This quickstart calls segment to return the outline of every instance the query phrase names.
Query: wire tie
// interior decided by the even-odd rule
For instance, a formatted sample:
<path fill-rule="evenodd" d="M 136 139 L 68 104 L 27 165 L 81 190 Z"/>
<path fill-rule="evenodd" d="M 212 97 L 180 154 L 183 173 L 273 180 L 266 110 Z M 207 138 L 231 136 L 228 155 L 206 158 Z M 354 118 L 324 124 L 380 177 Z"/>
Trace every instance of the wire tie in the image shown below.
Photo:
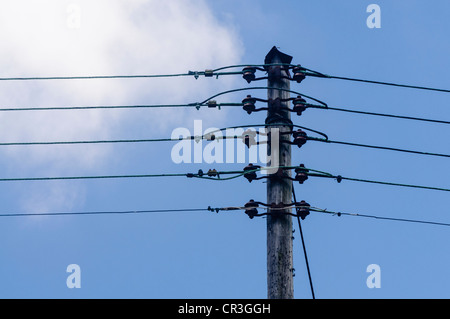
<path fill-rule="evenodd" d="M 197 71 L 188 71 L 189 76 L 190 75 L 193 75 L 196 80 L 199 78 L 199 72 Z"/>

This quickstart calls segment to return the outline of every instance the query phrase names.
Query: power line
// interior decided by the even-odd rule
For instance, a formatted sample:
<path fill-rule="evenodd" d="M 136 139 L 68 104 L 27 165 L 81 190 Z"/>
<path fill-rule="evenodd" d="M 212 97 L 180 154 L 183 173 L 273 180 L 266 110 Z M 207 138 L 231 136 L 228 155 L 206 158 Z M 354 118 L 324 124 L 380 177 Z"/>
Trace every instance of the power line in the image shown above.
<path fill-rule="evenodd" d="M 100 75 L 78 76 L 46 76 L 24 77 L 4 77 L 0 78 L 0 81 L 21 81 L 44 80 L 79 80 L 102 79 L 128 79 L 151 78 L 162 78 L 185 77 L 189 76 L 197 79 L 201 76 L 218 78 L 219 76 L 228 75 L 239 75 L 244 73 L 244 70 L 223 72 L 223 70 L 241 67 L 252 67 L 261 70 L 265 67 L 277 65 L 278 66 L 282 66 L 293 67 L 289 64 L 276 63 L 272 64 L 265 64 L 243 65 L 232 65 L 221 67 L 214 69 L 207 69 L 203 71 L 189 71 L 184 73 L 166 74 L 151 74 L 129 75 Z"/>
<path fill-rule="evenodd" d="M 186 176 L 186 174 L 143 174 L 139 175 L 110 175 L 88 176 L 70 176 L 48 177 L 37 177 L 15 178 L 0 178 L 0 182 L 10 182 L 31 181 L 44 181 L 67 180 L 78 180 L 101 179 L 119 179 L 138 178 L 142 178 L 165 177 L 175 177 Z"/>
<path fill-rule="evenodd" d="M 202 208 L 195 208 L 193 209 L 168 209 L 146 210 L 142 210 L 120 211 L 96 211 L 74 212 L 56 212 L 50 213 L 52 212 L 34 213 L 12 213 L 0 214 L 0 217 L 15 217 L 38 216 L 59 216 L 82 215 L 130 215 L 137 214 L 160 213 L 166 213 L 189 212 L 195 212 L 208 211 L 208 209 Z"/>
<path fill-rule="evenodd" d="M 126 105 L 120 105 L 76 106 L 61 106 L 39 107 L 12 107 L 0 108 L 0 112 L 27 111 L 52 111 L 75 110 L 108 109 L 132 109 L 175 108 L 195 108 L 198 110 L 202 107 L 215 108 L 222 109 L 220 108 L 229 106 L 236 107 L 241 107 L 245 104 L 243 102 L 233 103 L 218 103 L 212 99 L 221 95 L 241 91 L 250 90 L 267 89 L 267 87 L 254 87 L 252 88 L 243 88 L 226 91 L 217 94 L 201 102 L 188 103 L 182 104 L 148 104 Z M 321 105 L 317 105 L 308 103 L 304 104 L 305 108 L 325 109 L 350 113 L 384 117 L 403 119 L 435 123 L 444 124 L 450 124 L 450 121 L 400 115 L 364 111 L 344 108 L 330 107 L 324 102 L 295 91 L 289 90 L 289 92 L 302 96 L 303 96 L 321 103 Z"/>
<path fill-rule="evenodd" d="M 111 140 L 97 140 L 75 141 L 60 141 L 38 142 L 0 142 L 0 146 L 22 146 L 45 145 L 64 145 L 87 144 L 96 144 L 131 143 L 135 143 L 154 142 L 177 141 L 192 139 L 194 138 L 188 137 L 190 138 L 182 139 L 184 138 L 176 139 L 165 138 L 157 139 L 133 139 Z"/>
<path fill-rule="evenodd" d="M 412 184 L 398 183 L 382 181 L 369 180 L 365 179 L 347 177 L 339 175 L 334 175 L 329 173 L 311 169 L 302 167 L 299 167 L 302 172 L 308 176 L 329 178 L 336 179 L 339 184 L 343 180 L 368 183 L 392 186 L 423 189 L 441 191 L 450 192 L 450 189 L 446 188 L 442 188 L 430 186 L 425 186 Z"/>
<path fill-rule="evenodd" d="M 298 209 L 303 209 L 304 217 L 308 216 L 310 212 L 323 213 L 336 216 L 349 216 L 369 218 L 392 221 L 406 222 L 450 227 L 450 223 L 445 223 L 441 222 L 420 220 L 403 218 L 399 218 L 353 213 L 330 211 L 330 210 L 313 207 L 303 201 L 299 203 L 295 201 L 292 203 L 280 205 L 277 207 L 271 207 L 274 205 L 270 205 L 259 202 L 251 202 L 255 205 L 247 206 L 249 203 L 241 207 L 228 207 L 212 209 L 208 208 L 211 211 L 232 211 L 243 210 L 247 215 L 250 210 L 255 210 L 251 215 L 251 218 L 272 215 L 290 215 L 294 217 L 300 217 L 302 213 Z M 276 212 L 257 213 L 256 207 L 259 208 Z M 298 213 L 294 214 L 286 211 L 286 209 L 296 209 Z M 268 207 L 259 207 L 259 204 L 263 205 Z"/>
<path fill-rule="evenodd" d="M 411 188 L 425 189 L 429 190 L 444 191 L 449 192 L 450 190 L 450 189 L 437 187 L 425 186 L 410 184 L 395 183 L 391 182 L 379 181 L 370 180 L 354 178 L 346 177 L 342 177 L 341 175 L 342 180 L 346 180 L 351 181 L 368 183 L 384 185 L 391 186 L 395 186 Z"/>
<path fill-rule="evenodd" d="M 354 78 L 337 76 L 328 76 L 328 78 L 345 80 L 350 81 L 362 82 L 367 83 L 384 85 L 391 86 L 407 88 L 418 89 L 425 90 L 442 92 L 446 93 L 450 93 L 450 90 L 446 89 L 434 88 L 430 87 L 418 86 L 401 84 L 379 81 L 367 80 Z"/>
<path fill-rule="evenodd" d="M 105 144 L 128 143 L 140 143 L 163 142 L 188 141 L 195 141 L 204 140 L 211 141 L 224 139 L 243 139 L 247 137 L 245 133 L 241 135 L 217 135 L 217 133 L 225 131 L 229 129 L 248 128 L 262 126 L 273 126 L 276 124 L 265 125 L 267 124 L 259 124 L 254 125 L 246 125 L 222 128 L 200 136 L 189 136 L 177 138 L 169 138 L 135 139 L 98 140 L 89 140 L 67 141 L 46 141 L 24 142 L 0 142 L 0 146 L 25 146 L 48 145 L 65 145 L 88 144 Z M 293 127 L 300 128 L 314 132 L 326 137 L 326 135 L 322 133 L 302 126 L 294 125 Z"/>
<path fill-rule="evenodd" d="M 159 78 L 188 77 L 193 77 L 198 78 L 199 76 L 212 77 L 217 77 L 225 75 L 229 75 L 242 74 L 242 71 L 228 72 L 217 72 L 213 70 L 206 70 L 204 71 L 190 71 L 185 73 L 169 74 L 152 74 L 130 75 L 102 75 L 80 76 L 53 76 L 31 77 L 4 77 L 0 78 L 0 81 L 15 81 L 56 80 L 80 80 L 103 79 L 129 79 L 152 78 Z"/>
<path fill-rule="evenodd" d="M 445 89 L 429 87 L 412 85 L 394 83 L 390 82 L 361 79 L 356 78 L 348 77 L 337 76 L 324 74 L 310 69 L 305 68 L 300 66 L 300 68 L 309 72 L 305 72 L 305 76 L 309 76 L 321 78 L 336 79 L 351 81 L 382 85 L 389 86 L 408 88 L 424 90 L 435 91 L 447 93 L 450 93 L 450 89 Z"/>
<path fill-rule="evenodd" d="M 372 215 L 368 215 L 355 213 L 349 213 L 335 212 L 324 209 L 314 208 L 310 208 L 310 210 L 314 212 L 325 213 L 333 215 L 342 216 L 340 215 L 359 217 L 370 218 L 382 220 L 396 221 L 403 222 L 413 223 L 426 224 L 442 226 L 450 227 L 450 223 L 443 223 L 439 222 L 429 221 L 410 219 L 399 218 L 385 217 Z"/>
<path fill-rule="evenodd" d="M 214 212 L 244 210 L 246 207 L 233 207 L 213 208 L 210 207 L 206 208 L 197 208 L 175 209 L 165 209 L 143 210 L 112 211 L 91 211 L 69 212 L 56 212 L 14 213 L 4 213 L 0 214 L 0 217 L 20 217 L 43 216 L 72 216 L 95 215 L 134 215 L 156 213 L 171 213 L 194 212 Z M 380 216 L 370 215 L 355 213 L 338 212 L 312 207 L 308 209 L 313 212 L 322 213 L 338 216 L 348 216 L 368 218 L 383 220 L 403 222 L 424 224 L 442 226 L 450 227 L 450 223 L 410 219 L 386 217 Z M 260 216 L 267 215 L 267 213 L 257 215 Z M 292 204 L 291 208 L 296 208 L 296 206 Z M 313 289 L 312 282 L 311 283 L 311 289 Z M 282 209 L 289 208 L 286 207 Z"/>
<path fill-rule="evenodd" d="M 422 155 L 426 155 L 430 156 L 443 157 L 449 158 L 450 154 L 435 153 L 404 149 L 389 147 L 364 144 L 350 142 L 322 139 L 320 138 L 308 137 L 309 140 L 318 141 L 333 144 L 339 144 L 344 145 L 361 147 L 368 148 L 385 150 L 401 152 Z"/>
<path fill-rule="evenodd" d="M 4 108 L 0 108 L 0 111 L 4 112 L 15 111 L 41 111 L 58 110 L 56 111 L 65 110 L 78 110 L 101 109 L 133 109 L 156 108 L 170 108 L 191 107 L 195 107 L 190 104 L 179 104 L 157 105 L 148 105 L 142 104 L 144 105 L 120 105 L 98 106 L 76 106 L 44 107 L 30 107 Z"/>
<path fill-rule="evenodd" d="M 104 175 L 82 176 L 69 176 L 47 177 L 36 177 L 14 178 L 0 178 L 0 182 L 11 182 L 34 181 L 47 181 L 70 180 L 86 180 L 109 179 L 130 179 L 137 178 L 180 177 L 195 178 L 213 180 L 220 181 L 234 179 L 244 175 L 249 172 L 255 171 L 257 170 L 245 171 L 218 171 L 210 169 L 209 171 L 205 172 L 201 169 L 196 173 L 179 173 L 157 174 L 145 174 L 123 175 Z M 257 171 L 272 169 L 274 168 L 258 168 Z M 233 175 L 230 177 L 220 177 L 223 175 Z"/>
<path fill-rule="evenodd" d="M 309 104 L 305 106 L 308 108 L 322 109 L 338 111 L 343 112 L 374 116 L 394 118 L 402 119 L 419 121 L 435 123 L 444 124 L 450 124 L 450 121 L 441 120 L 416 117 L 401 115 L 382 113 L 363 111 L 351 109 L 331 107 L 323 107 Z"/>
<path fill-rule="evenodd" d="M 336 179 L 339 183 L 344 180 L 394 186 L 425 189 L 450 192 L 450 189 L 436 187 L 396 183 L 381 181 L 377 181 L 354 178 L 346 177 L 339 175 L 335 175 L 299 166 L 261 167 L 257 166 L 253 169 L 248 169 L 233 171 L 218 171 L 211 169 L 206 172 L 200 169 L 197 173 L 180 173 L 158 174 L 146 174 L 124 175 L 106 175 L 84 176 L 70 176 L 48 177 L 36 177 L 14 178 L 0 178 L 0 182 L 42 181 L 71 180 L 84 180 L 107 179 L 120 179 L 170 177 L 180 177 L 195 178 L 219 181 L 224 181 L 234 179 L 264 170 L 270 170 L 279 169 L 283 170 L 290 169 L 300 169 L 300 171 L 305 172 L 308 176 L 319 177 L 323 177 Z M 232 175 L 229 177 L 220 177 L 224 175 Z M 264 177 L 269 178 L 270 175 Z"/>
<path fill-rule="evenodd" d="M 121 79 L 144 78 L 153 78 L 176 77 L 191 76 L 194 74 L 186 73 L 181 73 L 179 74 L 166 74 L 144 75 L 103 75 L 81 76 L 55 76 L 33 77 L 6 77 L 0 78 L 0 81 L 22 81 L 43 80 L 77 80 L 100 79 Z"/>
<path fill-rule="evenodd" d="M 191 103 L 187 104 L 152 104 L 130 105 L 113 105 L 91 106 L 64 106 L 56 107 L 58 106 L 44 107 L 18 107 L 0 108 L 0 112 L 27 111 L 53 111 L 76 110 L 81 110 L 104 109 L 134 109 L 173 108 L 194 108 L 198 109 L 202 106 L 212 108 L 219 108 L 226 106 L 242 106 L 242 103 L 216 103 L 212 104 L 204 103 Z"/>
<path fill-rule="evenodd" d="M 244 102 L 232 103 L 219 103 L 213 99 L 220 96 L 237 92 L 253 90 L 271 89 L 267 87 L 250 87 L 248 88 L 242 88 L 229 90 L 218 93 L 200 102 L 176 104 L 149 104 L 127 105 L 114 105 L 84 106 L 61 106 L 39 107 L 8 107 L 0 108 L 0 112 L 27 111 L 51 111 L 74 110 L 106 109 L 127 109 L 170 108 L 196 108 L 198 111 L 201 107 L 216 108 L 221 109 L 221 107 L 242 107 Z M 324 107 L 327 107 L 326 103 L 298 92 L 290 90 L 280 89 L 280 90 L 303 96 L 319 103 Z"/>

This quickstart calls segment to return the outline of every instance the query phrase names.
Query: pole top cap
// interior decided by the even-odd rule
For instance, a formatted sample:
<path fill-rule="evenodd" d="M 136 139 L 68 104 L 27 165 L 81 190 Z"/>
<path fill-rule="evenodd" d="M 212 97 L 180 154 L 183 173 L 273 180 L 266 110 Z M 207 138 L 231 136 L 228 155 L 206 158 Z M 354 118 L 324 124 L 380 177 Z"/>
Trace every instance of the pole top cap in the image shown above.
<path fill-rule="evenodd" d="M 273 64 L 277 57 L 280 61 L 276 63 L 290 64 L 293 58 L 292 56 L 286 54 L 279 51 L 277 47 L 275 46 L 273 46 L 273 47 L 266 56 L 265 59 L 264 63 L 267 64 Z M 264 68 L 267 70 L 267 67 Z"/>

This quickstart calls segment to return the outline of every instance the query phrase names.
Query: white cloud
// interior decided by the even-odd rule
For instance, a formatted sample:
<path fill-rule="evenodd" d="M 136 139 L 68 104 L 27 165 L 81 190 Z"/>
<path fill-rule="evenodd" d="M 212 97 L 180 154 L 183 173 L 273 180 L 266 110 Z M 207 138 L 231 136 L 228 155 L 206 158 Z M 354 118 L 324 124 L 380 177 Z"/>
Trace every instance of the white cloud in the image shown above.
<path fill-rule="evenodd" d="M 3 0 L 0 4 L 0 77 L 19 76 L 43 76 L 182 73 L 192 70 L 239 63 L 242 51 L 241 44 L 232 26 L 225 25 L 217 21 L 205 1 L 174 0 L 170 1 L 150 0 L 75 0 L 71 1 L 59 0 Z M 196 102 L 211 94 L 229 88 L 233 80 L 225 77 L 219 81 L 212 79 L 166 79 L 92 80 L 11 82 L 0 82 L 0 107 L 87 105 L 154 104 Z M 25 112 L 0 112 L 0 141 L 80 140 L 85 139 L 130 138 L 124 125 L 137 121 L 146 120 L 148 124 L 142 134 L 149 136 L 171 135 L 168 129 L 191 122 L 183 110 L 171 111 L 146 111 L 146 115 L 141 111 L 112 110 L 106 111 L 89 111 Z M 95 172 L 110 154 L 112 147 L 83 147 L 81 155 L 79 147 L 38 147 L 21 148 L 12 147 L 0 149 L 3 165 L 2 175 L 8 173 L 4 168 L 9 168 L 15 175 L 40 174 L 54 175 L 78 172 Z M 73 201 L 55 200 L 49 209 L 70 209 L 73 204 L 62 205 Z M 64 192 L 57 192 L 57 196 L 64 197 Z"/>

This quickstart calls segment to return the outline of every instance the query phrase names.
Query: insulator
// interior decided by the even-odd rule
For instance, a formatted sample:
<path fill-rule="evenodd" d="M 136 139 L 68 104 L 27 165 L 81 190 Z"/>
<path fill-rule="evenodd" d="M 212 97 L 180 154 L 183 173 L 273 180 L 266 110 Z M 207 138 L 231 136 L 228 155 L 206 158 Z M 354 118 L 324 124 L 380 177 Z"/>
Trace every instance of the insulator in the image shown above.
<path fill-rule="evenodd" d="M 247 173 L 244 173 L 244 176 L 250 183 L 257 178 L 256 170 L 260 168 L 260 166 L 254 165 L 250 163 L 250 164 L 245 167 L 243 171 L 245 172 L 248 171 Z"/>
<path fill-rule="evenodd" d="M 303 220 L 310 214 L 310 204 L 309 204 L 303 200 L 298 204 L 300 205 L 296 205 L 297 207 L 297 213 L 299 217 Z"/>
<path fill-rule="evenodd" d="M 293 100 L 293 111 L 297 113 L 298 116 L 302 115 L 302 112 L 306 110 L 306 105 L 305 107 L 306 102 L 307 101 L 300 96 L 299 96 Z"/>
<path fill-rule="evenodd" d="M 243 78 L 249 83 L 254 80 L 255 80 L 256 76 L 255 77 L 256 69 L 255 67 L 248 66 L 243 69 Z"/>
<path fill-rule="evenodd" d="M 302 68 L 299 66 L 297 66 L 293 68 L 293 75 L 292 79 L 298 83 L 301 83 L 306 77 L 305 73 L 304 73 Z"/>
<path fill-rule="evenodd" d="M 293 144 L 298 146 L 300 149 L 307 141 L 307 135 L 303 130 L 299 129 L 298 130 L 293 132 L 293 136 L 294 140 L 293 139 Z"/>
<path fill-rule="evenodd" d="M 245 213 L 249 216 L 250 219 L 253 219 L 258 213 L 257 207 L 259 207 L 259 205 L 252 199 L 244 205 L 245 209 Z"/>
<path fill-rule="evenodd" d="M 308 171 L 305 167 L 304 164 L 300 164 L 300 166 L 296 168 L 295 167 L 295 171 L 296 175 L 294 179 L 300 183 L 301 184 L 303 184 L 308 178 Z"/>
<path fill-rule="evenodd" d="M 250 96 L 252 95 L 247 95 L 247 97 L 242 100 L 243 105 L 243 109 L 249 114 L 251 114 L 256 109 L 255 105 L 256 101 L 255 99 Z"/>

